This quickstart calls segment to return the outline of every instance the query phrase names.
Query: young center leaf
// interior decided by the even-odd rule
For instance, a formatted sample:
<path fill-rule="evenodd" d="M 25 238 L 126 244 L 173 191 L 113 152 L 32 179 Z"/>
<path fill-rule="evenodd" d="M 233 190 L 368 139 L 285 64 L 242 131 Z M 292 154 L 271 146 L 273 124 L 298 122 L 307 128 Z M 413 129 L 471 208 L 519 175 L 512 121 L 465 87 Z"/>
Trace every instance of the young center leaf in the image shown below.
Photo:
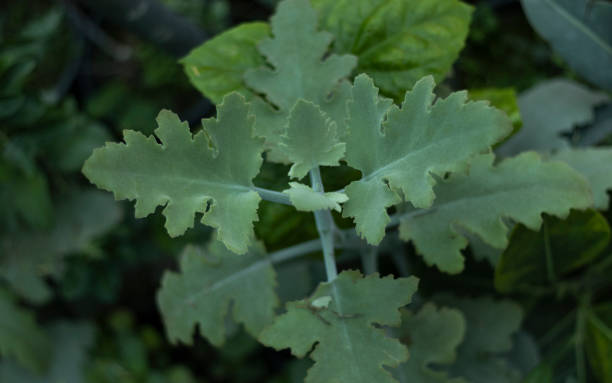
<path fill-rule="evenodd" d="M 252 179 L 258 174 L 262 161 L 263 141 L 253 136 L 253 119 L 248 116 L 248 107 L 243 97 L 236 93 L 231 93 L 217 109 L 218 117 L 202 120 L 203 130 L 192 136 L 186 122 L 181 122 L 177 115 L 167 110 L 161 111 L 157 119 L 159 127 L 154 131 L 162 145 L 157 143 L 155 137 L 128 130 L 124 132 L 125 143 L 108 143 L 102 148 L 97 149 L 85 163 L 83 171 L 89 180 L 101 188 L 113 192 L 116 199 L 136 199 L 135 214 L 139 219 L 153 212 L 158 205 L 165 206 L 163 213 L 166 218 L 166 228 L 169 234 L 174 237 L 182 234 L 193 225 L 195 212 L 203 213 L 202 223 L 217 228 L 218 238 L 231 250 L 240 254 L 244 254 L 253 235 L 253 221 L 257 221 L 257 208 L 261 197 L 253 189 Z"/>
<path fill-rule="evenodd" d="M 589 207 L 592 203 L 591 193 L 588 185 L 582 177 L 567 165 L 560 162 L 543 162 L 535 152 L 528 152 L 519 156 L 502 161 L 497 166 L 493 166 L 494 155 L 490 154 L 478 156 L 472 162 L 468 173 L 455 173 L 446 180 L 442 180 L 435 186 L 436 198 L 434 205 L 427 211 L 408 211 L 401 219 L 399 231 L 401 239 L 413 241 L 418 252 L 423 255 L 426 262 L 437 266 L 440 270 L 451 273 L 457 273 L 463 270 L 464 258 L 460 251 L 467 246 L 468 242 L 462 231 L 476 234 L 486 243 L 496 248 L 505 248 L 508 243 L 507 233 L 509 229 L 503 219 L 511 219 L 537 231 L 542 222 L 541 214 L 546 213 L 560 217 L 567 217 L 571 208 L 583 209 Z"/>
<path fill-rule="evenodd" d="M 313 168 L 320 165 L 337 166 L 345 151 L 345 144 L 338 141 L 335 123 L 326 118 L 318 106 L 309 101 L 299 100 L 292 109 L 286 131 L 281 137 L 280 147 L 287 157 L 293 164 L 288 174 L 293 178 L 301 179 Z"/>
<path fill-rule="evenodd" d="M 454 362 L 456 358 L 456 350 L 464 338 L 466 327 L 465 319 L 462 313 L 457 309 L 443 308 L 438 309 L 433 303 L 426 303 L 418 313 L 413 313 L 407 310 L 402 312 L 402 324 L 397 333 L 401 341 L 408 346 L 410 356 L 408 360 L 393 370 L 393 374 L 400 383 L 461 383 L 462 380 L 449 378 L 446 372 L 437 370 L 432 366 L 448 365 Z"/>
<path fill-rule="evenodd" d="M 308 371 L 305 383 L 331 382 L 354 383 L 398 383 L 384 367 L 395 367 L 408 357 L 407 349 L 397 340 L 387 337 L 384 330 L 377 326 L 397 326 L 400 322 L 400 313 L 399 308 L 409 303 L 417 287 L 417 279 L 413 277 L 396 279 L 389 277 L 380 278 L 377 273 L 364 277 L 358 271 L 344 271 L 334 281 L 320 284 L 312 296 L 303 300 L 288 303 L 286 313 L 277 318 L 273 324 L 262 332 L 259 338 L 262 343 L 278 349 L 290 348 L 293 355 L 302 358 L 314 348 L 310 355 L 316 364 Z"/>
<path fill-rule="evenodd" d="M 173 342 L 180 341 L 186 344 L 191 344 L 196 325 L 199 325 L 200 333 L 216 346 L 223 344 L 226 336 L 225 324 L 228 311 L 232 310 L 234 321 L 244 324 L 248 332 L 255 336 L 267 325 L 271 323 L 274 317 L 274 311 L 278 304 L 278 299 L 274 290 L 276 286 L 276 275 L 262 245 L 255 243 L 246 255 L 237 255 L 230 252 L 219 242 L 213 240 L 206 249 L 190 246 L 185 249 L 180 259 L 180 273 L 165 272 L 157 298 L 169 339 Z"/>
<path fill-rule="evenodd" d="M 289 182 L 290 189 L 284 190 L 283 193 L 288 194 L 290 199 L 290 200 L 297 210 L 301 211 L 334 210 L 340 212 L 341 210 L 340 204 L 346 202 L 348 198 L 345 193 L 337 192 L 328 192 L 322 193 L 314 191 L 312 188 L 303 184 L 295 182 Z"/>
<path fill-rule="evenodd" d="M 385 209 L 404 200 L 419 208 L 427 208 L 434 202 L 434 175 L 442 176 L 446 173 L 465 168 L 471 157 L 489 148 L 511 131 L 511 123 L 504 113 L 493 108 L 483 101 L 467 101 L 467 92 L 456 92 L 432 105 L 434 82 L 432 77 L 424 77 L 407 93 L 401 109 L 391 104 L 389 100 L 381 99 L 371 79 L 364 74 L 356 78 L 353 90 L 353 98 L 349 105 L 349 134 L 346 139 L 346 162 L 362 172 L 362 179 L 351 183 L 345 188 L 349 200 L 344 206 L 343 217 L 354 217 L 358 233 L 371 244 L 377 244 L 383 239 L 385 226 L 390 221 Z"/>
<path fill-rule="evenodd" d="M 273 68 L 263 67 L 247 71 L 244 76 L 246 85 L 257 93 L 264 95 L 269 104 L 259 98 L 253 99 L 253 107 L 256 117 L 255 128 L 258 134 L 266 138 L 268 147 L 274 150 L 285 127 L 288 114 L 299 99 L 310 101 L 319 106 L 329 119 L 335 122 L 341 137 L 344 131 L 346 112 L 346 102 L 350 93 L 350 85 L 346 79 L 356 64 L 356 57 L 349 55 L 338 56 L 334 54 L 324 57 L 333 38 L 329 32 L 317 31 L 317 16 L 307 0 L 286 0 L 279 3 L 276 14 L 270 20 L 273 37 L 263 40 L 259 45 L 259 50 Z M 272 159 L 276 155 L 282 158 L 282 154 L 271 150 Z"/>

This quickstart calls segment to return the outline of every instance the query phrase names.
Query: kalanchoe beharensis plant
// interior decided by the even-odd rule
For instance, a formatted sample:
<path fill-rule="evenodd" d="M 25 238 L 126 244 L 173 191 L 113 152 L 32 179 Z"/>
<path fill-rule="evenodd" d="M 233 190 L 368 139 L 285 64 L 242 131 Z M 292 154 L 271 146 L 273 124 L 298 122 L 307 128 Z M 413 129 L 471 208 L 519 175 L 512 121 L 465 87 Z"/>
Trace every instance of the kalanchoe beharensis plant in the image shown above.
<path fill-rule="evenodd" d="M 114 192 L 116 199 L 135 200 L 135 217 L 145 217 L 162 205 L 168 234 L 177 237 L 193 226 L 196 213 L 202 214 L 201 223 L 215 229 L 215 239 L 205 247 L 189 246 L 180 259 L 180 272 L 166 272 L 157 298 L 170 340 L 191 343 L 195 328 L 213 344 L 222 345 L 229 331 L 226 327 L 228 313 L 262 343 L 280 350 L 288 347 L 297 358 L 308 355 L 315 361 L 306 378 L 306 382 L 444 382 L 470 376 L 470 369 L 484 353 L 492 364 L 507 366 L 497 354 L 508 351 L 523 314 L 516 304 L 488 299 L 457 301 L 441 298 L 415 312 L 404 310 L 417 290 L 416 277 L 380 276 L 376 271 L 377 247 L 395 226 L 399 226 L 399 237 L 412 243 L 428 264 L 448 273 L 460 273 L 465 266 L 462 251 L 473 237 L 498 250 L 507 246 L 510 221 L 537 230 L 542 222 L 542 213 L 565 218 L 572 208 L 583 209 L 593 205 L 590 187 L 584 178 L 562 162 L 547 162 L 531 151 L 496 162 L 491 148 L 512 133 L 511 123 L 507 116 L 484 101 L 469 101 L 465 90 L 436 99 L 434 78 L 428 75 L 408 86 L 400 105 L 381 95 L 378 86 L 395 99 L 392 76 L 360 74 L 352 79 L 355 68 L 368 70 L 368 55 L 342 53 L 340 43 L 329 52 L 333 34 L 317 29 L 317 14 L 307 0 L 286 0 L 280 3 L 267 32 L 267 25 L 248 26 L 261 32 L 245 49 L 255 46 L 261 55 L 243 67 L 234 92 L 227 94 L 217 106 L 217 118 L 202 120 L 202 130 L 192 134 L 187 123 L 168 110 L 160 112 L 154 137 L 125 130 L 123 143 L 109 143 L 93 152 L 82 172 L 100 188 Z M 261 200 L 294 206 L 296 210 L 313 212 L 320 238 L 270 253 L 255 239 L 254 228 Z M 280 315 L 275 265 L 321 250 L 327 277 L 309 297 L 288 303 Z M 264 160 L 291 164 L 285 191 L 269 190 L 253 184 Z M 320 168 L 346 166 L 358 170 L 362 177 L 333 192 L 326 189 Z M 335 250 L 350 247 L 363 253 L 363 273 L 356 270 L 337 271 Z M 325 1 L 313 1 L 330 29 L 339 24 Z M 481 327 L 463 318 L 483 318 L 504 311 L 504 321 Z M 339 230 L 331 211 L 354 220 L 355 230 Z M 219 38 L 240 38 L 238 27 Z M 439 1 L 445 6 L 460 5 L 455 1 Z M 213 39 L 204 46 L 217 46 L 220 40 Z M 456 349 L 461 344 L 461 357 L 455 360 Z M 338 41 L 345 43 L 347 35 L 336 35 Z M 477 340 L 484 333 L 492 335 L 484 340 Z"/>

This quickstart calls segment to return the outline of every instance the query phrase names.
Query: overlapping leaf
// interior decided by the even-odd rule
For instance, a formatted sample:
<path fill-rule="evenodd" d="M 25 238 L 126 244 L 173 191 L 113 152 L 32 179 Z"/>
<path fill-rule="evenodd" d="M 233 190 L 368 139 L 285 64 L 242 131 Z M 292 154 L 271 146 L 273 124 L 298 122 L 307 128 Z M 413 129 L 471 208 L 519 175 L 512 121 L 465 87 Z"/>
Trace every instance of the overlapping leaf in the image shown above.
<path fill-rule="evenodd" d="M 46 333 L 40 329 L 35 320 L 33 312 L 19 307 L 12 296 L 7 291 L 0 289 L 0 354 L 3 358 L 14 357 L 21 364 L 25 367 L 34 371 L 43 372 L 47 365 L 47 357 L 50 351 L 51 345 Z"/>
<path fill-rule="evenodd" d="M 224 342 L 226 335 L 225 320 L 230 307 L 237 322 L 242 323 L 251 334 L 256 335 L 273 320 L 275 307 L 279 304 L 275 293 L 276 279 L 275 272 L 265 254 L 263 246 L 255 243 L 246 255 L 236 255 L 228 251 L 217 241 L 213 241 L 205 250 L 191 246 L 185 249 L 180 262 L 180 274 L 168 271 L 164 276 L 161 289 L 158 294 L 158 302 L 166 327 L 169 339 L 174 342 L 178 340 L 191 345 L 195 326 L 199 325 L 200 333 L 213 344 L 218 346 Z"/>
<path fill-rule="evenodd" d="M 227 96 L 218 108 L 218 118 L 203 120 L 203 130 L 192 136 L 186 122 L 181 122 L 175 114 L 165 110 L 160 113 L 157 120 L 159 126 L 154 132 L 163 144 L 158 145 L 154 136 L 147 137 L 137 132 L 128 130 L 124 132 L 125 143 L 109 143 L 105 147 L 97 149 L 84 165 L 83 172 L 98 187 L 114 192 L 116 199 L 136 199 L 135 217 L 144 217 L 153 212 L 157 206 L 163 205 L 167 231 L 172 236 L 180 235 L 193 225 L 195 212 L 203 213 L 202 223 L 218 229 L 218 237 L 231 251 L 244 254 L 253 235 L 253 221 L 257 220 L 257 208 L 261 197 L 252 189 L 252 179 L 258 174 L 262 161 L 263 142 L 253 136 L 252 123 L 244 98 L 235 93 Z"/>
<path fill-rule="evenodd" d="M 346 193 L 350 200 L 344 205 L 343 215 L 354 217 L 357 230 L 371 244 L 378 244 L 384 236 L 384 229 L 389 220 L 386 208 L 403 200 L 421 208 L 429 207 L 434 201 L 433 187 L 436 182 L 433 175 L 442 176 L 447 172 L 463 169 L 472 156 L 488 148 L 511 131 L 511 124 L 503 113 L 491 107 L 485 102 L 466 102 L 467 92 L 454 93 L 432 105 L 434 82 L 432 77 L 422 78 L 406 96 L 401 109 L 391 105 L 389 100 L 379 98 L 377 89 L 366 75 L 361 75 L 356 78 L 353 90 L 353 98 L 349 105 L 349 119 L 350 133 L 346 140 L 346 160 L 349 165 L 361 171 L 363 178 L 348 185 Z"/>
<path fill-rule="evenodd" d="M 332 282 L 321 284 L 310 298 L 287 304 L 287 312 L 276 319 L 274 323 L 263 331 L 259 338 L 263 343 L 278 349 L 289 348 L 296 357 L 303 357 L 316 345 L 310 356 L 316 363 L 308 372 L 305 382 L 310 383 L 320 382 L 393 383 L 397 382 L 382 366 L 394 367 L 409 357 L 405 347 L 397 340 L 387 337 L 382 329 L 377 328 L 373 325 L 392 326 L 399 326 L 400 316 L 399 308 L 409 303 L 412 295 L 416 291 L 417 281 L 415 277 L 396 279 L 390 277 L 380 278 L 377 273 L 364 278 L 358 271 L 344 271 Z"/>
<path fill-rule="evenodd" d="M 313 168 L 322 165 L 331 166 L 337 166 L 345 151 L 345 144 L 338 141 L 335 123 L 326 118 L 318 106 L 308 101 L 298 100 L 291 111 L 287 128 L 281 138 L 280 147 L 288 159 L 293 165 L 289 172 L 289 177 L 301 179 Z"/>
<path fill-rule="evenodd" d="M 612 382 L 612 304 L 608 303 L 604 303 L 594 307 L 588 312 L 586 331 L 586 350 L 588 354 L 588 359 L 593 371 L 599 382 L 606 383 Z"/>
<path fill-rule="evenodd" d="M 585 177 L 590 184 L 592 190 L 595 208 L 601 210 L 608 210 L 609 202 L 608 190 L 612 189 L 612 173 L 611 169 L 612 159 L 612 148 L 608 147 L 596 147 L 598 148 L 576 149 L 570 149 L 559 151 L 552 155 L 551 159 L 565 162 Z"/>
<path fill-rule="evenodd" d="M 336 124 L 339 135 L 343 136 L 346 112 L 346 102 L 350 92 L 350 84 L 344 79 L 350 74 L 356 63 L 356 58 L 349 55 L 338 56 L 334 54 L 324 57 L 332 40 L 332 36 L 329 32 L 317 31 L 317 16 L 307 0 L 287 0 L 280 3 L 275 14 L 270 20 L 273 37 L 263 40 L 259 45 L 259 50 L 273 68 L 264 67 L 247 71 L 244 78 L 247 85 L 257 93 L 263 94 L 267 100 L 273 107 L 260 99 L 255 99 L 252 106 L 257 117 L 255 128 L 258 134 L 266 138 L 269 147 L 275 148 L 285 127 L 288 114 L 298 100 L 302 99 L 315 103 Z M 283 156 L 273 151 L 272 156 Z"/>
<path fill-rule="evenodd" d="M 441 81 L 448 72 L 463 46 L 467 35 L 471 17 L 472 7 L 457 0 L 424 0 L 418 1 L 400 0 L 312 0 L 313 6 L 320 14 L 322 28 L 331 32 L 336 36 L 332 49 L 338 53 L 351 53 L 358 57 L 357 73 L 368 73 L 383 93 L 400 99 L 406 90 L 412 88 L 416 81 L 427 75 L 433 75 L 437 81 Z"/>
<path fill-rule="evenodd" d="M 507 159 L 493 167 L 493 154 L 482 155 L 474 159 L 467 174 L 457 173 L 436 184 L 436 200 L 432 208 L 424 212 L 416 210 L 406 214 L 401 220 L 400 235 L 403 240 L 412 240 L 428 264 L 434 264 L 442 271 L 456 273 L 462 271 L 464 260 L 460 250 L 467 246 L 467 240 L 462 233 L 463 230 L 476 234 L 486 243 L 497 248 L 504 248 L 508 245 L 507 233 L 509 229 L 503 220 L 508 218 L 521 223 L 534 230 L 538 229 L 542 222 L 541 213 L 546 213 L 560 217 L 567 216 L 571 208 L 583 209 L 589 207 L 592 202 L 590 190 L 585 180 L 568 166 L 560 162 L 543 162 L 536 153 L 528 152 L 514 158 Z"/>
<path fill-rule="evenodd" d="M 433 303 L 428 303 L 416 314 L 409 311 L 403 311 L 401 328 L 397 332 L 402 342 L 408 346 L 410 358 L 393 371 L 393 375 L 402 383 L 459 383 L 464 381 L 457 379 L 449 378 L 446 372 L 431 368 L 433 366 L 448 365 L 455 361 L 457 348 L 462 341 L 465 333 L 466 325 L 463 315 L 459 310 L 446 308 L 437 308 Z"/>
<path fill-rule="evenodd" d="M 331 192 L 321 193 L 314 191 L 311 187 L 295 182 L 289 182 L 290 189 L 284 190 L 283 192 L 289 195 L 290 200 L 297 210 L 304 211 L 331 210 L 332 209 L 339 212 L 341 209 L 340 204 L 346 202 L 347 198 L 346 194 L 339 192 Z"/>

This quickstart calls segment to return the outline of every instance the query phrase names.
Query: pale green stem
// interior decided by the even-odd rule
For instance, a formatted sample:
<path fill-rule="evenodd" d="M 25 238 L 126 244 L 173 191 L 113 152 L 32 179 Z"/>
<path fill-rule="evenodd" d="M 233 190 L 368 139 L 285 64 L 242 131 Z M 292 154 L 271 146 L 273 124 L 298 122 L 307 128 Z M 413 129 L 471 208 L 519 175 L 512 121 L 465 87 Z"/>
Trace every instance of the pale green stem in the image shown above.
<path fill-rule="evenodd" d="M 576 367 L 577 379 L 579 383 L 586 383 L 587 379 L 586 368 L 586 358 L 584 346 L 584 340 L 586 328 L 586 316 L 589 309 L 589 303 L 590 297 L 586 296 L 587 297 L 581 297 L 581 302 L 578 310 L 575 333 L 575 349 Z"/>
<path fill-rule="evenodd" d="M 334 253 L 334 237 L 335 225 L 333 219 L 329 210 L 317 210 L 314 213 L 317 230 L 318 230 L 323 250 L 324 260 L 325 267 L 328 281 L 331 282 L 337 277 L 337 271 Z M 324 189 L 320 173 L 319 167 L 317 166 L 310 171 L 311 184 L 313 191 L 323 193 Z"/>
<path fill-rule="evenodd" d="M 554 269 L 554 265 L 551 247 L 550 244 L 550 240 L 547 223 L 544 220 L 542 230 L 543 228 L 545 250 L 546 266 L 548 279 L 551 284 L 555 284 L 556 280 L 556 274 Z"/>
<path fill-rule="evenodd" d="M 262 199 L 273 202 L 286 205 L 292 205 L 288 195 L 284 194 L 285 193 L 275 191 L 254 186 L 252 189 L 257 192 Z"/>
<path fill-rule="evenodd" d="M 369 275 L 374 273 L 378 271 L 378 247 L 374 246 L 368 246 L 361 251 L 361 257 L 362 265 L 365 275 Z"/>
<path fill-rule="evenodd" d="M 280 263 L 286 261 L 311 253 L 321 250 L 322 245 L 320 239 L 316 239 L 307 241 L 269 254 L 269 258 L 272 263 Z"/>

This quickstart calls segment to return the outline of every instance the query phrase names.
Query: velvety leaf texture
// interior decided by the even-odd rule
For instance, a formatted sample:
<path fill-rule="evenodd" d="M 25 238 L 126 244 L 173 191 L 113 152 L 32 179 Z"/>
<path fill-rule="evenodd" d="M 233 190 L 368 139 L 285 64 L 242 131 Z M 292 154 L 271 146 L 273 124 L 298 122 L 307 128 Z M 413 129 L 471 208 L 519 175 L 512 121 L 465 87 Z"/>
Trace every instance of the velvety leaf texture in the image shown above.
<path fill-rule="evenodd" d="M 246 70 L 258 67 L 266 63 L 256 48 L 257 44 L 271 33 L 267 23 L 259 22 L 241 24 L 218 35 L 193 50 L 180 61 L 191 83 L 205 96 L 215 103 L 220 103 L 225 95 L 235 90 L 246 96 L 249 92 L 244 85 L 243 75 Z"/>
<path fill-rule="evenodd" d="M 162 145 L 157 143 L 155 137 L 128 130 L 124 132 L 125 143 L 108 143 L 105 147 L 97 149 L 86 162 L 83 169 L 85 175 L 100 188 L 114 192 L 116 199 L 136 199 L 135 214 L 138 219 L 154 212 L 157 205 L 165 206 L 163 213 L 166 218 L 166 228 L 169 234 L 174 237 L 182 234 L 193 225 L 195 212 L 203 213 L 202 223 L 217 228 L 218 238 L 233 252 L 244 254 L 253 235 L 253 221 L 257 221 L 257 208 L 261 197 L 252 188 L 252 179 L 258 174 L 262 161 L 263 142 L 253 136 L 252 118 L 248 116 L 248 107 L 242 96 L 234 93 L 227 96 L 217 110 L 217 118 L 202 120 L 203 130 L 192 136 L 187 123 L 180 121 L 177 115 L 165 110 L 161 111 L 157 119 L 159 127 L 154 131 Z"/>
<path fill-rule="evenodd" d="M 399 308 L 409 303 L 417 287 L 417 279 L 413 277 L 397 279 L 390 277 L 380 278 L 377 273 L 364 277 L 357 271 L 344 271 L 332 282 L 320 284 L 312 296 L 304 300 L 288 303 L 286 313 L 278 317 L 272 325 L 264 330 L 259 338 L 263 343 L 278 349 L 289 348 L 296 357 L 304 357 L 316 345 L 310 355 L 315 362 L 314 366 L 309 370 L 305 382 L 310 383 L 326 382 L 351 383 L 394 383 L 398 382 L 382 366 L 394 367 L 409 357 L 406 349 L 398 340 L 387 337 L 382 329 L 373 325 L 396 326 L 401 322 Z"/>
<path fill-rule="evenodd" d="M 0 289 L 0 355 L 4 358 L 13 357 L 26 368 L 39 372 L 43 372 L 47 365 L 47 356 L 51 349 L 51 345 L 46 333 L 39 328 L 35 320 L 34 313 L 18 306 L 13 296 L 4 290 Z"/>
<path fill-rule="evenodd" d="M 320 193 L 315 191 L 310 187 L 300 183 L 294 182 L 289 182 L 290 188 L 282 192 L 288 194 L 291 201 L 297 210 L 304 211 L 328 210 L 332 209 L 340 212 L 341 209 L 340 204 L 346 202 L 348 198 L 345 193 L 337 192 L 332 192 Z"/>
<path fill-rule="evenodd" d="M 277 146 L 279 138 L 285 128 L 287 116 L 297 101 L 302 99 L 315 103 L 336 125 L 339 135 L 343 135 L 346 112 L 346 102 L 349 95 L 350 85 L 345 79 L 356 65 L 356 58 L 349 55 L 338 56 L 334 54 L 324 57 L 333 38 L 329 32 L 317 31 L 317 16 L 307 0 L 287 0 L 280 3 L 275 14 L 270 20 L 273 37 L 263 40 L 259 45 L 259 50 L 273 68 L 263 67 L 246 71 L 244 78 L 247 86 L 257 93 L 262 94 L 277 110 L 262 100 L 254 99 L 253 106 L 256 117 L 255 128 L 258 134 L 266 138 L 269 148 L 273 149 Z"/>
<path fill-rule="evenodd" d="M 332 49 L 338 53 L 351 53 L 358 57 L 357 73 L 365 72 L 372 77 L 382 93 L 401 99 L 405 91 L 413 86 L 417 80 L 427 75 L 433 75 L 437 81 L 441 81 L 457 58 L 467 36 L 473 7 L 456 0 L 312 0 L 314 8 L 319 12 L 322 28 L 331 32 L 336 36 Z"/>
<path fill-rule="evenodd" d="M 344 206 L 343 217 L 354 217 L 358 233 L 371 244 L 378 244 L 384 236 L 384 229 L 389 220 L 386 208 L 403 200 L 421 208 L 428 208 L 434 201 L 435 175 L 439 176 L 465 168 L 471 157 L 488 148 L 511 131 L 511 124 L 503 113 L 491 107 L 485 102 L 466 102 L 467 92 L 456 92 L 432 105 L 434 82 L 432 77 L 423 78 L 407 93 L 401 109 L 378 97 L 378 90 L 367 75 L 361 75 L 356 78 L 353 90 L 353 98 L 349 105 L 349 120 L 350 132 L 346 140 L 346 162 L 362 172 L 362 179 L 351 183 L 345 188 L 349 200 Z"/>
<path fill-rule="evenodd" d="M 255 336 L 267 325 L 272 322 L 278 299 L 274 290 L 276 286 L 276 275 L 266 255 L 262 245 L 254 244 L 246 255 L 237 255 L 230 252 L 218 241 L 212 241 L 205 250 L 191 245 L 184 250 L 180 262 L 180 273 L 166 272 L 157 298 L 169 339 L 174 342 L 179 340 L 187 344 L 191 344 L 196 325 L 199 326 L 200 333 L 216 346 L 222 345 L 226 336 L 226 318 L 231 306 L 234 320 L 243 324 L 248 331 Z"/>
<path fill-rule="evenodd" d="M 401 341 L 408 346 L 410 356 L 408 360 L 400 365 L 393 373 L 400 383 L 459 383 L 463 380 L 449 378 L 446 372 L 433 369 L 432 366 L 448 365 L 455 361 L 457 348 L 462 341 L 465 333 L 466 325 L 463 314 L 457 309 L 442 308 L 438 309 L 433 303 L 427 303 L 417 314 L 407 311 L 403 311 L 401 328 L 397 332 Z"/>
<path fill-rule="evenodd" d="M 568 149 L 557 152 L 551 156 L 551 159 L 565 162 L 585 177 L 589 182 L 593 193 L 594 207 L 600 210 L 608 210 L 609 202 L 608 190 L 612 189 L 612 171 L 610 167 L 612 163 L 612 147 L 594 147 L 596 148 L 576 149 Z"/>
<path fill-rule="evenodd" d="M 436 265 L 440 270 L 451 273 L 457 273 L 463 270 L 464 259 L 460 250 L 466 247 L 468 242 L 462 231 L 470 232 L 477 235 L 486 243 L 497 248 L 505 248 L 508 243 L 507 233 L 509 229 L 503 220 L 509 218 L 534 230 L 538 229 L 542 222 L 541 213 L 546 213 L 560 217 L 567 217 L 571 208 L 584 209 L 593 203 L 588 185 L 582 177 L 567 165 L 560 162 L 543 162 L 536 153 L 528 152 L 514 158 L 507 159 L 493 167 L 493 154 L 481 155 L 473 160 L 468 173 L 455 173 L 446 180 L 441 180 L 436 186 L 436 201 L 428 211 L 412 211 L 401 218 L 400 237 L 405 240 L 413 240 L 417 250 L 424 258 L 427 263 Z"/>
<path fill-rule="evenodd" d="M 327 119 L 318 106 L 308 101 L 300 100 L 295 104 L 290 114 L 288 126 L 284 134 L 281 138 L 280 146 L 285 155 L 293 164 L 289 172 L 289 177 L 301 179 L 313 168 L 321 165 L 332 166 L 337 166 L 345 151 L 345 144 L 338 141 L 336 130 L 336 124 Z"/>

